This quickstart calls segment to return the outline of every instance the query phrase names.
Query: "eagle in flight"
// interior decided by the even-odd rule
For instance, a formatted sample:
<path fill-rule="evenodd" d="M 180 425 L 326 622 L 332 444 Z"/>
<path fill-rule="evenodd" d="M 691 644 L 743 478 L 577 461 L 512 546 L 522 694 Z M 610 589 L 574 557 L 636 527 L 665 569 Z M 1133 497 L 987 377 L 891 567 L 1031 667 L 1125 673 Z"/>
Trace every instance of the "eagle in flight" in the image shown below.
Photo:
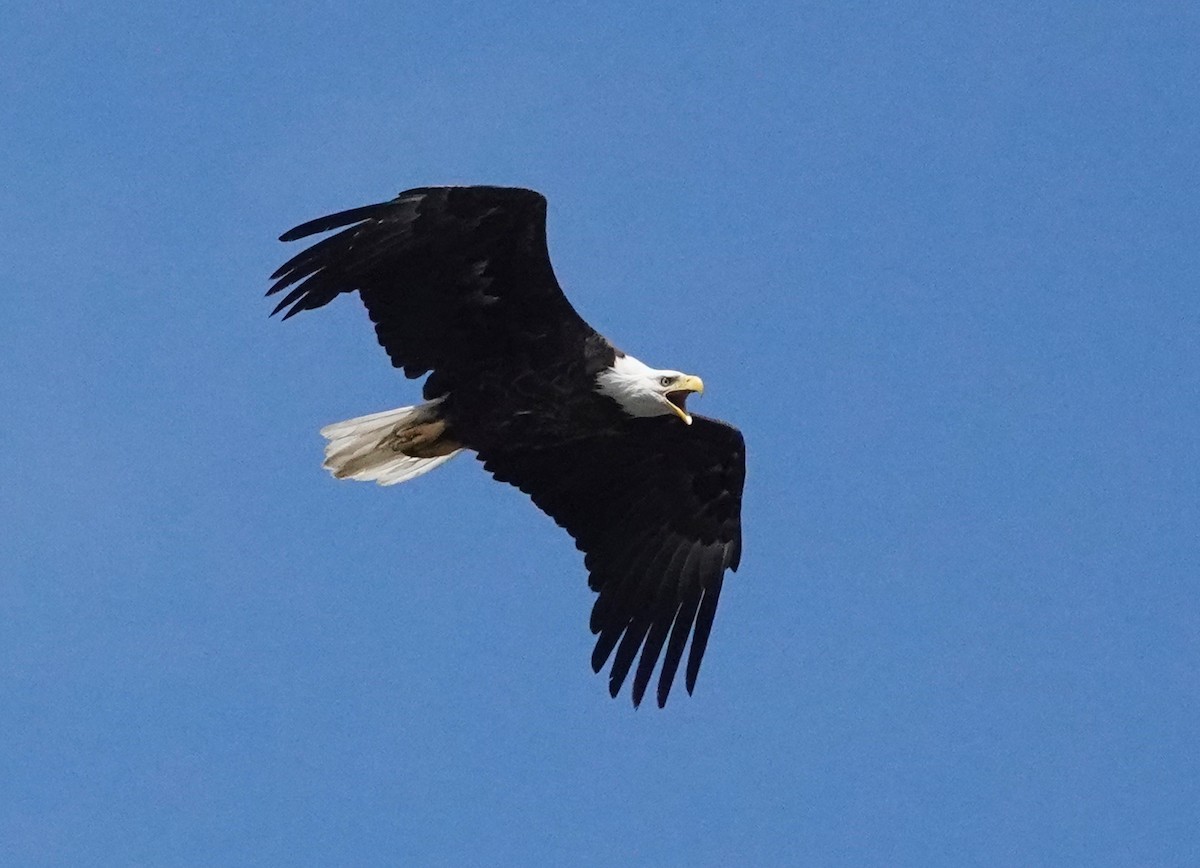
<path fill-rule="evenodd" d="M 348 210 L 302 224 L 280 236 L 284 243 L 339 229 L 305 249 L 274 272 L 268 294 L 285 293 L 273 313 L 295 314 L 324 306 L 340 294 L 358 291 L 392 364 L 410 378 L 425 376 L 422 403 L 332 424 L 321 431 L 327 442 L 324 465 L 334 476 L 389 485 L 419 477 L 465 450 L 473 452 L 495 479 L 518 487 L 575 540 L 596 594 L 589 627 L 597 637 L 591 662 L 598 673 L 612 657 L 608 689 L 615 698 L 636 662 L 630 698 L 639 705 L 661 657 L 656 703 L 664 706 L 689 640 L 685 686 L 692 693 L 711 631 L 726 569 L 738 568 L 742 544 L 740 515 L 746 450 L 741 432 L 728 424 L 688 412 L 687 397 L 704 390 L 701 378 L 674 370 L 653 368 L 616 347 L 578 316 L 554 277 L 546 240 L 546 199 L 532 190 L 486 186 L 412 188 L 389 201 Z"/>

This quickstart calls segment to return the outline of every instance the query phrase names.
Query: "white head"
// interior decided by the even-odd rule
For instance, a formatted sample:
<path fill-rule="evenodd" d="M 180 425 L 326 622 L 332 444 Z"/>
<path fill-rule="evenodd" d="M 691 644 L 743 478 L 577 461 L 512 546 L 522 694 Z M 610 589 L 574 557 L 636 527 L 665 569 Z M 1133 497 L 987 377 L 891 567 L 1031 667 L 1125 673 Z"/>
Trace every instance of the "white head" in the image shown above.
<path fill-rule="evenodd" d="M 642 417 L 674 414 L 690 426 L 692 419 L 685 407 L 686 397 L 692 393 L 702 394 L 704 386 L 701 379 L 678 371 L 653 369 L 630 355 L 617 356 L 612 367 L 601 372 L 597 377 L 598 391 L 616 401 L 629 415 Z"/>

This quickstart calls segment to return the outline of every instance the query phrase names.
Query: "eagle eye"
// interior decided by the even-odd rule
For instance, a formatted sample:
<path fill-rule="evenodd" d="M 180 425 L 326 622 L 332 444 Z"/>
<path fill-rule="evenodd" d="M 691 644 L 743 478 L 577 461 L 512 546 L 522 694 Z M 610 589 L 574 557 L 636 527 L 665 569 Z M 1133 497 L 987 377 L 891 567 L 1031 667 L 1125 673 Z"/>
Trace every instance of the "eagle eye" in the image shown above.
<path fill-rule="evenodd" d="M 670 385 L 677 379 L 673 377 L 664 376 L 659 379 L 660 386 L 666 387 Z"/>

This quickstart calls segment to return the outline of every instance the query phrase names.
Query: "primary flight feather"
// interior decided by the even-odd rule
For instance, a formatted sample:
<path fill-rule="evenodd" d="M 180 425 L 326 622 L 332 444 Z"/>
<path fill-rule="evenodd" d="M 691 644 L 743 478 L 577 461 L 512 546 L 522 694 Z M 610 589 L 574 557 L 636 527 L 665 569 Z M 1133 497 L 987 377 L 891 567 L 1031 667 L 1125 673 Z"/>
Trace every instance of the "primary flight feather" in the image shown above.
<path fill-rule="evenodd" d="M 655 369 L 620 351 L 578 316 L 556 281 L 546 247 L 546 199 L 529 189 L 478 186 L 417 188 L 386 202 L 344 211 L 300 225 L 280 237 L 285 242 L 339 229 L 296 255 L 274 273 L 268 295 L 286 292 L 274 311 L 285 318 L 325 305 L 342 293 L 358 291 L 392 364 L 413 379 L 428 374 L 420 404 L 328 425 L 325 466 L 337 477 L 396 484 L 425 473 L 464 450 L 473 451 L 497 480 L 517 486 L 575 539 L 597 596 L 589 623 L 596 640 L 591 664 L 598 673 L 610 659 L 609 691 L 615 697 L 633 669 L 632 702 L 639 705 L 661 657 L 656 702 L 664 706 L 689 640 L 684 684 L 691 694 L 711 631 L 726 569 L 737 570 L 741 553 L 741 499 L 746 467 L 743 435 L 730 425 L 688 412 L 686 397 L 704 391 L 701 379 L 678 371 Z"/>

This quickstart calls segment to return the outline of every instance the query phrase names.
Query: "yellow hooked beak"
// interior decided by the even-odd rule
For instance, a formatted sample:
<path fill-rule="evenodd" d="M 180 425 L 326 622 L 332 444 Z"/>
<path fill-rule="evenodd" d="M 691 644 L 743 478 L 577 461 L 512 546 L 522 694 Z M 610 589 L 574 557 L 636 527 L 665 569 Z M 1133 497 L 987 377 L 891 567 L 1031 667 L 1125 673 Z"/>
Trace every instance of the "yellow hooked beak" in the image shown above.
<path fill-rule="evenodd" d="M 688 395 L 692 393 L 702 394 L 704 390 L 703 381 L 697 376 L 685 375 L 680 377 L 664 395 L 673 412 L 686 424 L 692 425 L 692 418 L 686 411 L 685 402 Z"/>

